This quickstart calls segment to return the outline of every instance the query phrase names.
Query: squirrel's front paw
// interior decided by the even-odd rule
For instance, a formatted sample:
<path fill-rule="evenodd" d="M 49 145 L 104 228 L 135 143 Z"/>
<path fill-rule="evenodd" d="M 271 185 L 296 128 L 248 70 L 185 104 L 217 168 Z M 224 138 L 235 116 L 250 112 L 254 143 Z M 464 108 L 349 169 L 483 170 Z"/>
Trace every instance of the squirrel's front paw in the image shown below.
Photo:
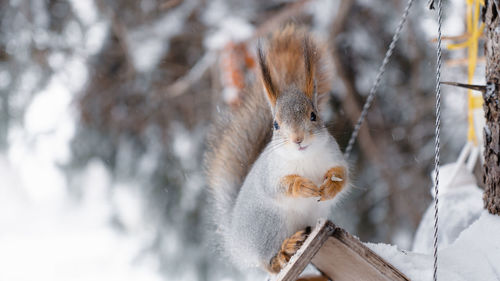
<path fill-rule="evenodd" d="M 329 169 L 325 175 L 324 181 L 320 188 L 320 197 L 321 195 L 320 201 L 329 200 L 333 198 L 342 190 L 346 183 L 346 168 L 339 166 Z"/>
<path fill-rule="evenodd" d="M 321 195 L 319 187 L 315 185 L 312 181 L 303 177 L 296 175 L 289 175 L 282 178 L 281 182 L 283 186 L 285 186 L 287 195 L 293 197 L 318 197 Z"/>
<path fill-rule="evenodd" d="M 278 273 L 286 264 L 290 259 L 300 248 L 311 232 L 311 227 L 306 227 L 305 229 L 297 232 L 288 238 L 284 240 L 279 251 L 276 256 L 271 259 L 270 264 L 270 271 L 273 273 Z"/>

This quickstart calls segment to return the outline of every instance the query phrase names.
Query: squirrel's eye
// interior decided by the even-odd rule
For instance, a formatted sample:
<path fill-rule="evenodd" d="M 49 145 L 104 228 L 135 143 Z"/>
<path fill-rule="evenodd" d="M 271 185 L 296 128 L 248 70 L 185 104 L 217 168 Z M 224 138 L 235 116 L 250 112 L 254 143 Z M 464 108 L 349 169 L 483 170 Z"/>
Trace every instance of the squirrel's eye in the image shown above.
<path fill-rule="evenodd" d="M 313 112 L 311 112 L 310 120 L 312 121 L 316 121 L 316 114 Z"/>
<path fill-rule="evenodd" d="M 276 130 L 280 129 L 279 128 L 279 126 L 277 122 L 278 121 L 274 121 L 273 125 Z"/>

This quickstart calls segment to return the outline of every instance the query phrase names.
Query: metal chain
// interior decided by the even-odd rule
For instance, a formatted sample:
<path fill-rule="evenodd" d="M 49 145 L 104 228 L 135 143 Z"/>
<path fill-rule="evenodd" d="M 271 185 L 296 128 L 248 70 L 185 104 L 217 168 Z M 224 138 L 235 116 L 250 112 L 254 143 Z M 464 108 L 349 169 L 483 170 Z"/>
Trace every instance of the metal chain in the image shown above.
<path fill-rule="evenodd" d="M 436 110 L 435 133 L 435 157 L 434 166 L 435 176 L 434 195 L 435 193 L 434 200 L 435 211 L 434 214 L 434 237 L 433 245 L 434 249 L 433 278 L 434 281 L 437 281 L 438 257 L 438 204 L 439 176 L 440 154 L 440 134 L 441 112 L 441 87 L 440 83 L 441 75 L 442 55 L 441 48 L 441 38 L 442 16 L 442 0 L 438 0 L 438 30 L 437 53 L 436 87 Z"/>
<path fill-rule="evenodd" d="M 344 154 L 345 158 L 349 158 L 351 152 L 355 141 L 359 132 L 361 126 L 367 114 L 375 95 L 383 74 L 384 74 L 386 65 L 387 65 L 395 47 L 397 41 L 398 41 L 402 29 L 409 13 L 409 10 L 414 0 L 408 0 L 407 5 L 402 16 L 398 26 L 392 38 L 392 40 L 386 53 L 383 61 L 380 67 L 374 83 L 371 88 L 368 96 L 363 107 L 362 112 L 354 128 L 350 138 L 346 149 Z"/>

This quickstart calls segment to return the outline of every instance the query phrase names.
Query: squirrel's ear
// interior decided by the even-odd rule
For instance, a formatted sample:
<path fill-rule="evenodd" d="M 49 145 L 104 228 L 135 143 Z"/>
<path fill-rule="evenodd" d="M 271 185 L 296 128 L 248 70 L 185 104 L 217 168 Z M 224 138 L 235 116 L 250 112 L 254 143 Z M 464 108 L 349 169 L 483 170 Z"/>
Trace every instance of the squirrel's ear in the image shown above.
<path fill-rule="evenodd" d="M 316 64 L 316 50 L 312 45 L 308 36 L 306 36 L 304 40 L 304 44 L 303 48 L 305 68 L 305 83 L 303 91 L 307 97 L 314 101 L 317 98 L 315 97 L 316 93 L 315 68 Z"/>
<path fill-rule="evenodd" d="M 267 64 L 265 56 L 263 52 L 261 45 L 259 41 L 258 48 L 258 53 L 260 69 L 261 79 L 271 105 L 274 109 L 278 95 L 277 91 L 272 81 L 270 70 L 268 65 Z"/>

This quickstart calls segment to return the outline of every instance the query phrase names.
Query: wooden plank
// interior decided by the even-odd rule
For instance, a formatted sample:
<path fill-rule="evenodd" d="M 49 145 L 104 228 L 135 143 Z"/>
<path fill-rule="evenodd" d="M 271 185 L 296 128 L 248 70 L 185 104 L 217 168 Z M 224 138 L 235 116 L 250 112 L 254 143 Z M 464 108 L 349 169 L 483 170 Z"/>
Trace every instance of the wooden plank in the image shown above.
<path fill-rule="evenodd" d="M 297 253 L 292 257 L 288 263 L 274 279 L 274 280 L 285 281 L 295 281 L 305 268 L 309 264 L 311 260 L 327 239 L 334 233 L 335 227 L 332 223 L 330 223 L 325 220 L 319 220 L 315 229 L 311 233 Z"/>
<path fill-rule="evenodd" d="M 311 262 L 325 275 L 332 280 L 337 281 L 372 280 L 375 281 L 398 280 L 410 280 L 406 276 L 394 267 L 364 245 L 356 238 L 351 235 L 341 228 L 336 226 L 330 221 L 320 220 L 315 228 L 299 251 L 294 255 L 287 265 L 273 280 L 280 280 L 293 281 L 297 279 L 306 266 Z"/>
<path fill-rule="evenodd" d="M 397 280 L 408 280 L 410 279 L 371 250 L 354 237 L 341 228 L 337 227 L 330 222 L 326 224 L 331 224 L 335 229 L 331 237 L 328 238 L 312 260 L 312 262 L 320 271 L 333 280 L 338 281 L 373 280 L 374 281 Z"/>

